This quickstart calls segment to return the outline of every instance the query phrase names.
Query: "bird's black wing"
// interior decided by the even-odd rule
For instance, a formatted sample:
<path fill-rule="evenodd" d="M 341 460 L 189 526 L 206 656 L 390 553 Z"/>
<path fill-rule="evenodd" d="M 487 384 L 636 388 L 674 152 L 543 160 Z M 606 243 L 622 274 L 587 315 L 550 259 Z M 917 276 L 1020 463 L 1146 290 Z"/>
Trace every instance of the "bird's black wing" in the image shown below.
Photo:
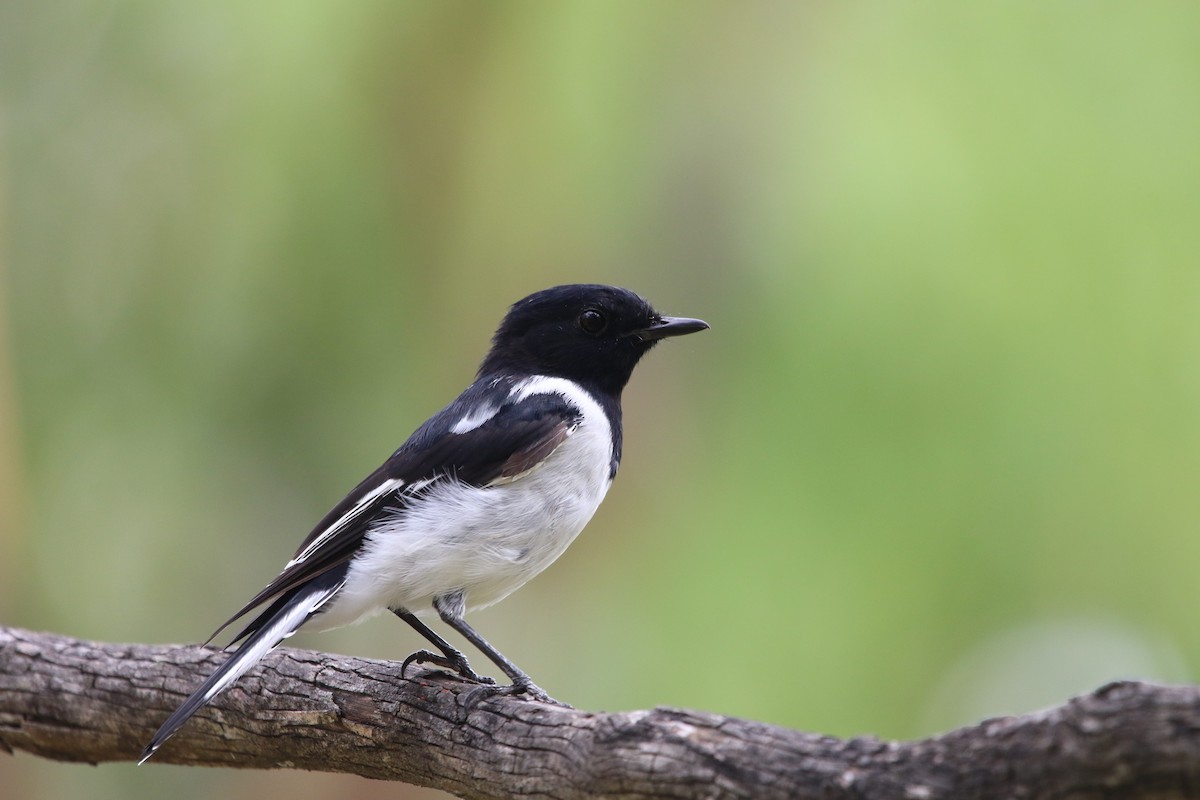
<path fill-rule="evenodd" d="M 314 527 L 282 572 L 219 628 L 209 640 L 251 610 L 273 599 L 275 603 L 234 637 L 235 642 L 255 632 L 277 604 L 286 601 L 286 594 L 316 577 L 346 564 L 355 554 L 373 523 L 384 515 L 402 515 L 413 499 L 437 482 L 450 479 L 478 487 L 516 479 L 550 455 L 576 428 L 581 418 L 580 410 L 558 393 L 536 393 L 517 400 L 511 395 L 511 382 L 491 380 L 479 381 L 420 428 L 384 463 L 356 487 Z"/>

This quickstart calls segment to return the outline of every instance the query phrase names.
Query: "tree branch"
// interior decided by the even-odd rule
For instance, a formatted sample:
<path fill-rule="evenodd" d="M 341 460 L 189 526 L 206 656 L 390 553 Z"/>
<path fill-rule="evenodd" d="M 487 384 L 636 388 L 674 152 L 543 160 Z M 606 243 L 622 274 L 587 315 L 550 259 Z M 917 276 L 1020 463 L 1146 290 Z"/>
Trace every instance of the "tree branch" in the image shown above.
<path fill-rule="evenodd" d="M 486 698 L 467 711 L 462 698 L 470 686 L 435 671 L 400 681 L 396 664 L 282 648 L 193 720 L 153 758 L 155 762 L 200 766 L 281 767 L 355 774 L 440 788 L 466 798 L 541 797 L 701 798 L 706 797 L 962 800 L 994 798 L 1200 798 L 1200 687 L 1115 683 L 1050 710 L 1021 717 L 994 719 L 935 738 L 899 743 L 867 738 L 840 740 L 739 719 L 676 709 L 607 714 L 585 712 L 500 696 Z M 95 643 L 0 626 L 0 750 L 22 750 L 54 760 L 92 762 L 133 760 L 161 721 L 225 656 L 204 648 Z"/>

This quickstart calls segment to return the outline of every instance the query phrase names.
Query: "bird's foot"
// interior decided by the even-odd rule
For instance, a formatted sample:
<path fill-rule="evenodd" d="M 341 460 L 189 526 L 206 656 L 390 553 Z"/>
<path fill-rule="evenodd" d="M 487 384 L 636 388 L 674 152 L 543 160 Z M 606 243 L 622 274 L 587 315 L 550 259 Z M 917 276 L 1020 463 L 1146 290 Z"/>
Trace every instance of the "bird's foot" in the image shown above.
<path fill-rule="evenodd" d="M 414 663 L 419 665 L 432 664 L 453 671 L 458 675 L 466 680 L 481 684 L 481 689 L 495 684 L 495 680 L 489 677 L 478 675 L 470 666 L 466 658 L 460 653 L 456 652 L 452 655 L 440 655 L 427 650 L 420 650 L 408 656 L 401 665 L 401 679 L 405 678 L 409 666 Z"/>
<path fill-rule="evenodd" d="M 515 680 L 510 686 L 482 685 L 472 689 L 464 696 L 464 705 L 468 710 L 485 698 L 500 695 L 513 696 L 522 695 L 532 700 L 569 709 L 574 707 L 556 700 L 535 684 L 526 675 Z"/>

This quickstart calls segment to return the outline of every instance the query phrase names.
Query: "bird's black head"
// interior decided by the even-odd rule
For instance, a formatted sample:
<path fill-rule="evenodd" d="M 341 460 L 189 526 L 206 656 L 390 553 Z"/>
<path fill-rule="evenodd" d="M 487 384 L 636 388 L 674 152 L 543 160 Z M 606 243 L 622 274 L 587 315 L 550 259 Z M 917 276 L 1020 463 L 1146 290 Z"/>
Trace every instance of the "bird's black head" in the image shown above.
<path fill-rule="evenodd" d="M 602 285 L 577 284 L 554 287 L 528 296 L 512 306 L 494 336 L 492 348 L 479 370 L 479 376 L 504 373 L 549 375 L 568 378 L 618 397 L 640 358 L 662 338 L 695 332 L 710 327 L 697 319 L 664 317 L 645 300 L 627 289 Z"/>

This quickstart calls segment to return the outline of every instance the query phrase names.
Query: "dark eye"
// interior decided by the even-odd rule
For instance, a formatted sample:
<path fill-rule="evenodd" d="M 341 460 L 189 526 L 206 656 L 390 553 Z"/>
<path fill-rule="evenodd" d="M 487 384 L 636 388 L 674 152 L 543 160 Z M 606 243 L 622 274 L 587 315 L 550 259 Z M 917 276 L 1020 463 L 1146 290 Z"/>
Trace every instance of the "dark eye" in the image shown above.
<path fill-rule="evenodd" d="M 604 314 L 598 310 L 594 309 L 587 309 L 581 313 L 578 320 L 578 324 L 583 331 L 590 335 L 597 335 L 604 331 L 607 326 L 607 320 Z"/>

